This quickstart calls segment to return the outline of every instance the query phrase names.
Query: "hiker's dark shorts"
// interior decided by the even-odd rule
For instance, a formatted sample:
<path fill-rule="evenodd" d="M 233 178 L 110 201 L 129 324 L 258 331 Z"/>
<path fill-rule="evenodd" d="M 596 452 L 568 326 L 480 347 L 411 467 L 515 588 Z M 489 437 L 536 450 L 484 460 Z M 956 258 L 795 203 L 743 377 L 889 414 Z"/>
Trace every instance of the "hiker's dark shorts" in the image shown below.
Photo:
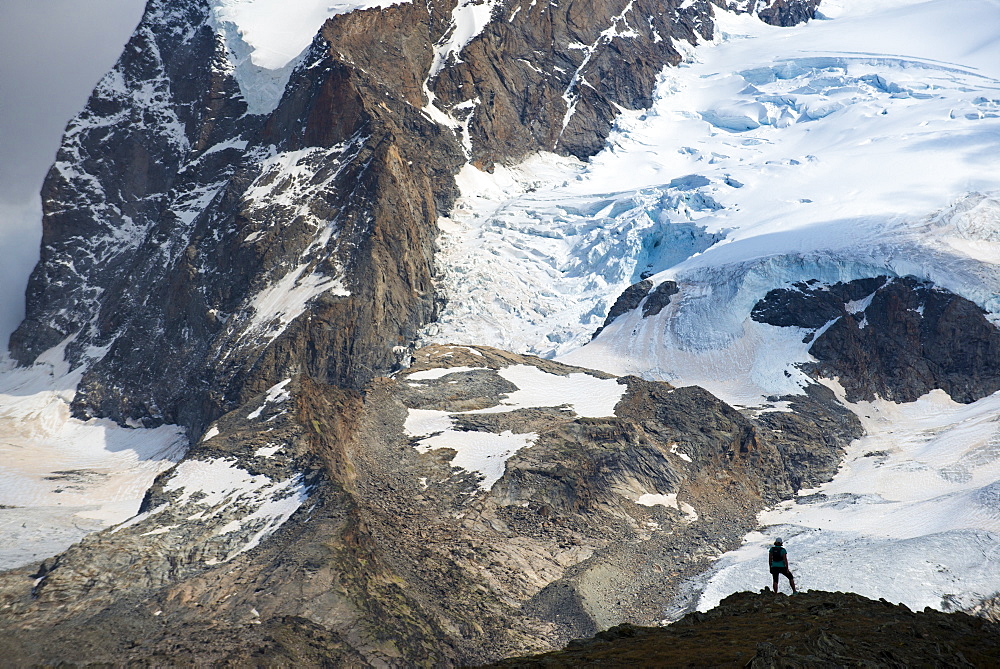
<path fill-rule="evenodd" d="M 776 579 L 779 574 L 785 575 L 789 580 L 793 580 L 794 577 L 787 567 L 770 567 L 770 572 Z"/>

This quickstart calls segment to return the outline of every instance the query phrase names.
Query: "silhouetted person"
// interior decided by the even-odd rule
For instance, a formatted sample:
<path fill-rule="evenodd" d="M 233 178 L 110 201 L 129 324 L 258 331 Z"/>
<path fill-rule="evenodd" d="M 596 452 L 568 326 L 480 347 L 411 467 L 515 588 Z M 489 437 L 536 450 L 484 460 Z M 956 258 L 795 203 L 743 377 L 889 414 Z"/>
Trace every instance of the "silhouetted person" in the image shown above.
<path fill-rule="evenodd" d="M 784 574 L 788 579 L 793 592 L 797 592 L 793 575 L 789 570 L 789 566 L 786 549 L 782 546 L 783 542 L 781 538 L 777 538 L 772 546 L 769 550 L 768 556 L 770 571 L 773 577 L 773 592 L 778 593 L 778 583 L 780 574 Z"/>

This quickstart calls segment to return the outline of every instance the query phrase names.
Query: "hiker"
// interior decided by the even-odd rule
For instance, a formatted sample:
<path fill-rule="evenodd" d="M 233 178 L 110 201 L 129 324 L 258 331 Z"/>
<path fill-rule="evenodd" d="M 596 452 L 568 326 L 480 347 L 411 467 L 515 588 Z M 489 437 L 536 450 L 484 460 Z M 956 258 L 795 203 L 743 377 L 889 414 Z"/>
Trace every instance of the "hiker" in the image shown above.
<path fill-rule="evenodd" d="M 797 592 L 793 575 L 790 571 L 788 563 L 787 552 L 783 545 L 783 541 L 780 537 L 774 541 L 774 545 L 769 549 L 768 556 L 770 571 L 773 577 L 773 591 L 777 594 L 778 588 L 779 574 L 784 574 L 788 579 L 793 592 Z"/>

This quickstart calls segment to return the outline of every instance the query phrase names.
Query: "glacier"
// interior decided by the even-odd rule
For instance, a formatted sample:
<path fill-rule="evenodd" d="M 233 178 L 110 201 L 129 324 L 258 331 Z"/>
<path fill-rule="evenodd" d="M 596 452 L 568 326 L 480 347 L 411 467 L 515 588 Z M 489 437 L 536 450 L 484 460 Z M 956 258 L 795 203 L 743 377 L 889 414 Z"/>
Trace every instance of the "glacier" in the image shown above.
<path fill-rule="evenodd" d="M 754 411 L 810 383 L 798 365 L 813 360 L 798 328 L 777 328 L 750 320 L 750 309 L 770 290 L 809 278 L 829 283 L 882 275 L 925 278 L 978 304 L 995 324 L 1000 318 L 1000 65 L 1000 6 L 985 0 L 833 0 L 822 3 L 818 20 L 792 28 L 774 28 L 746 16 L 717 12 L 718 39 L 688 52 L 685 64 L 664 70 L 650 110 L 621 113 L 607 148 L 585 164 L 544 154 L 486 176 L 468 167 L 460 180 L 463 196 L 450 216 L 441 220 L 440 289 L 448 301 L 443 314 L 426 332 L 428 342 L 489 344 L 612 373 L 704 387 L 732 405 Z M 762 558 L 773 536 L 784 536 L 803 587 L 849 590 L 918 607 L 963 608 L 1000 591 L 1000 531 L 996 503 L 1000 458 L 995 445 L 996 395 L 965 406 L 935 392 L 911 405 L 849 405 L 867 428 L 833 481 L 760 515 L 761 531 L 748 535 L 742 548 L 719 558 L 714 569 L 689 586 L 699 609 L 710 608 L 729 592 L 769 585 Z M 658 315 L 644 318 L 638 309 L 620 316 L 591 341 L 618 293 L 647 275 L 655 283 L 672 279 L 680 290 Z"/>
<path fill-rule="evenodd" d="M 995 174 L 1000 83 L 992 26 L 996 24 L 995 5 L 969 0 L 960 5 L 934 2 L 832 3 L 827 13 L 838 17 L 788 29 L 770 27 L 750 17 L 718 12 L 720 38 L 693 51 L 688 63 L 664 71 L 652 109 L 621 115 L 608 147 L 585 165 L 543 155 L 497 174 L 460 178 L 464 196 L 450 217 L 442 221 L 442 286 L 450 303 L 428 336 L 431 341 L 457 343 L 475 341 L 550 356 L 572 353 L 569 362 L 601 367 L 600 341 L 581 347 L 600 323 L 617 294 L 645 272 L 660 271 L 655 278 L 677 280 L 683 291 L 728 290 L 734 298 L 713 297 L 706 310 L 732 314 L 713 334 L 694 322 L 679 346 L 689 349 L 716 335 L 728 342 L 740 335 L 744 311 L 767 290 L 801 278 L 847 280 L 877 273 L 926 277 L 996 314 L 998 287 L 992 268 L 998 257 L 987 232 L 971 235 L 947 221 L 947 212 L 971 197 L 984 204 L 973 216 L 988 226 L 1000 180 Z M 659 245 L 659 256 L 650 257 L 651 240 L 680 225 L 702 242 Z M 476 309 L 465 304 L 491 291 L 492 303 Z M 514 283 L 490 281 L 497 271 L 514 278 Z M 958 46 L 947 34 L 967 35 Z M 654 361 L 635 361 L 636 366 L 657 367 Z"/>

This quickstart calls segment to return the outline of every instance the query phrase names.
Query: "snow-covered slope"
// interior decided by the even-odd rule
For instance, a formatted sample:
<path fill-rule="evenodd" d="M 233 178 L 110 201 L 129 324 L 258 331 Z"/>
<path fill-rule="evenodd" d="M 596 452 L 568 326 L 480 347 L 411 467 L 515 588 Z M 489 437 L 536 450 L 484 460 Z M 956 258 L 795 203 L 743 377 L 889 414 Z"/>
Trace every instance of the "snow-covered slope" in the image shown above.
<path fill-rule="evenodd" d="M 735 406 L 761 406 L 769 396 L 798 393 L 809 381 L 798 365 L 812 360 L 802 329 L 773 327 L 750 319 L 751 308 L 770 290 L 808 279 L 830 284 L 866 277 L 910 275 L 933 282 L 978 304 L 995 324 L 1000 314 L 1000 5 L 988 0 L 834 0 L 823 3 L 821 19 L 790 29 L 772 28 L 748 17 L 718 13 L 722 37 L 689 53 L 686 64 L 664 72 L 652 110 L 620 117 L 609 147 L 585 166 L 543 157 L 487 177 L 466 169 L 460 206 L 442 225 L 442 287 L 449 305 L 428 338 L 453 343 L 485 343 L 551 356 L 571 364 L 687 385 L 702 385 Z M 914 405 L 853 405 L 870 435 L 855 444 L 840 475 L 816 494 L 762 515 L 761 522 L 786 538 L 805 587 L 850 589 L 919 606 L 966 606 L 1000 589 L 996 566 L 1000 542 L 995 490 L 1000 474 L 995 439 L 996 396 L 965 407 L 934 392 Z M 709 607 L 734 589 L 759 587 L 769 579 L 762 568 L 763 536 L 752 535 L 744 549 L 723 559 L 701 602 Z M 645 317 L 639 308 L 620 316 L 588 344 L 619 292 L 645 276 L 678 282 L 679 292 L 658 315 Z"/>
<path fill-rule="evenodd" d="M 1000 108 L 1000 43 L 996 41 L 997 7 L 991 2 L 835 2 L 823 7 L 830 18 L 789 29 L 771 27 L 747 17 L 718 12 L 723 38 L 688 55 L 690 64 L 666 70 L 652 110 L 621 117 L 610 147 L 585 166 L 568 165 L 539 184 L 536 161 L 486 183 L 468 176 L 464 200 L 450 220 L 443 221 L 443 289 L 450 302 L 432 339 L 457 342 L 473 340 L 548 355 L 566 354 L 571 363 L 703 385 L 740 405 L 797 387 L 784 376 L 783 362 L 801 361 L 800 353 L 760 348 L 771 337 L 748 324 L 749 309 L 767 290 L 798 279 L 844 280 L 876 274 L 912 274 L 933 280 L 994 312 L 1000 310 L 996 243 L 1000 171 L 996 170 Z M 601 322 L 615 296 L 639 277 L 660 271 L 681 283 L 680 308 L 662 313 L 669 327 L 656 320 L 632 335 L 639 323 L 623 317 L 589 346 L 579 349 Z"/>
<path fill-rule="evenodd" d="M 0 537 L 0 570 L 37 562 L 61 552 L 90 532 L 119 523 L 134 515 L 155 477 L 179 461 L 187 449 L 187 438 L 177 426 L 162 426 L 152 429 L 122 427 L 107 419 L 78 420 L 70 415 L 70 405 L 82 370 L 70 370 L 62 358 L 63 346 L 46 353 L 33 367 L 16 369 L 7 361 L 0 362 Z"/>
<path fill-rule="evenodd" d="M 853 444 L 835 480 L 759 515 L 766 530 L 748 535 L 742 548 L 723 557 L 708 576 L 698 609 L 708 610 L 733 591 L 767 586 L 766 548 L 777 537 L 783 537 L 799 588 L 855 592 L 872 597 L 882 597 L 920 610 L 926 606 L 946 610 L 971 607 L 995 594 L 1000 584 L 1000 437 L 996 420 L 1000 410 L 1000 396 L 995 395 L 969 405 L 956 404 L 941 391 L 934 391 L 915 403 L 899 405 L 881 400 L 852 406 L 865 425 L 868 435 Z"/>

